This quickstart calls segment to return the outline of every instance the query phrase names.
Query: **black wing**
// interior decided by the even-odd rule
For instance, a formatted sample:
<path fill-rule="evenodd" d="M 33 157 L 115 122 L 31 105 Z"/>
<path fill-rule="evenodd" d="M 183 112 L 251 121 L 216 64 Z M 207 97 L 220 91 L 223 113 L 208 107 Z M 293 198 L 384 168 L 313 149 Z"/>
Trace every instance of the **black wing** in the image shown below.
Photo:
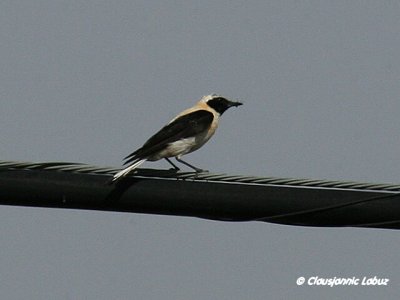
<path fill-rule="evenodd" d="M 178 118 L 169 124 L 165 126 L 155 134 L 140 148 L 123 159 L 127 161 L 123 164 L 127 164 L 137 159 L 145 158 L 154 154 L 161 150 L 170 143 L 178 140 L 196 135 L 206 130 L 211 124 L 214 118 L 211 112 L 204 110 L 198 110 Z"/>

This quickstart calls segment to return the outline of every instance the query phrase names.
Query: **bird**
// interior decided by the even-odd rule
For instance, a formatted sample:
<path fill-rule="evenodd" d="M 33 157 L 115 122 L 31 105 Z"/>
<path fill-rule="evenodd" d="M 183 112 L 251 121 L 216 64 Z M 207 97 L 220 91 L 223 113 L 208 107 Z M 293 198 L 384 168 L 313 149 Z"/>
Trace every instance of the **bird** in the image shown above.
<path fill-rule="evenodd" d="M 181 157 L 198 149 L 204 145 L 214 134 L 218 126 L 220 117 L 225 111 L 232 107 L 238 107 L 244 103 L 233 101 L 216 94 L 211 94 L 201 98 L 194 106 L 181 112 L 167 124 L 145 142 L 144 145 L 124 158 L 124 168 L 113 176 L 111 183 L 115 183 L 124 178 L 146 161 L 156 161 L 164 158 L 176 171 L 181 170 L 169 159 L 173 157 L 179 162 L 191 168 L 198 173 L 204 171 L 182 160 Z"/>

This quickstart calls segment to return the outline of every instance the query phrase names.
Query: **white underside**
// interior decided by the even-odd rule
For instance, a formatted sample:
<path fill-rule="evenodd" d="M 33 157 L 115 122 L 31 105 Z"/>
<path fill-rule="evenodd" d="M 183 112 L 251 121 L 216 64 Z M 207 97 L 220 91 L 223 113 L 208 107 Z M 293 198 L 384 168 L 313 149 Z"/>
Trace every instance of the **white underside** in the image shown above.
<path fill-rule="evenodd" d="M 180 157 L 197 149 L 199 148 L 197 147 L 196 149 L 196 138 L 193 137 L 184 139 L 171 143 L 163 150 L 152 156 L 147 159 L 150 161 L 155 161 L 163 158 L 170 157 Z"/>

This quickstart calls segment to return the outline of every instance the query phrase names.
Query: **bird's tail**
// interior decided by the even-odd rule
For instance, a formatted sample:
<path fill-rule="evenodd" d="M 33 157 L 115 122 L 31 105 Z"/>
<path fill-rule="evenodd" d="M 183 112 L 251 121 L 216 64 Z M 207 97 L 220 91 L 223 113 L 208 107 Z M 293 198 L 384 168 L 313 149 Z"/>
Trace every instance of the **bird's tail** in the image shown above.
<path fill-rule="evenodd" d="M 123 169 L 114 175 L 110 183 L 115 183 L 123 178 L 129 174 L 129 173 L 137 168 L 148 159 L 145 158 L 143 159 L 138 159 L 135 161 L 129 166 Z"/>

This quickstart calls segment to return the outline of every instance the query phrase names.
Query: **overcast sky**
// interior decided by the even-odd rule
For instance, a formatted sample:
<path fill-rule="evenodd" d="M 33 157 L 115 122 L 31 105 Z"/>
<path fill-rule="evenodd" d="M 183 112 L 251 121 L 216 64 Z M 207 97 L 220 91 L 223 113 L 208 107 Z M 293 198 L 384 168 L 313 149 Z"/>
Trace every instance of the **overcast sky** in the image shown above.
<path fill-rule="evenodd" d="M 122 158 L 143 144 L 147 138 L 183 109 L 191 106 L 203 95 L 216 92 L 245 104 L 239 108 L 230 110 L 223 116 L 217 133 L 206 146 L 185 158 L 191 163 L 212 172 L 251 175 L 399 183 L 400 123 L 400 3 L 395 1 L 98 1 L 2 0 L 0 6 L 0 146 L 1 160 L 81 162 L 103 166 L 120 166 Z M 400 283 L 398 266 L 400 233 L 394 230 L 341 228 L 312 228 L 277 225 L 259 222 L 227 223 L 193 218 L 71 210 L 42 209 L 0 206 L 0 289 L 3 299 L 319 299 L 397 299 Z M 296 286 L 296 279 L 301 276 L 338 277 L 381 277 L 390 279 L 389 287 L 324 287 Z M 144 167 L 167 168 L 166 162 L 146 163 Z"/>

